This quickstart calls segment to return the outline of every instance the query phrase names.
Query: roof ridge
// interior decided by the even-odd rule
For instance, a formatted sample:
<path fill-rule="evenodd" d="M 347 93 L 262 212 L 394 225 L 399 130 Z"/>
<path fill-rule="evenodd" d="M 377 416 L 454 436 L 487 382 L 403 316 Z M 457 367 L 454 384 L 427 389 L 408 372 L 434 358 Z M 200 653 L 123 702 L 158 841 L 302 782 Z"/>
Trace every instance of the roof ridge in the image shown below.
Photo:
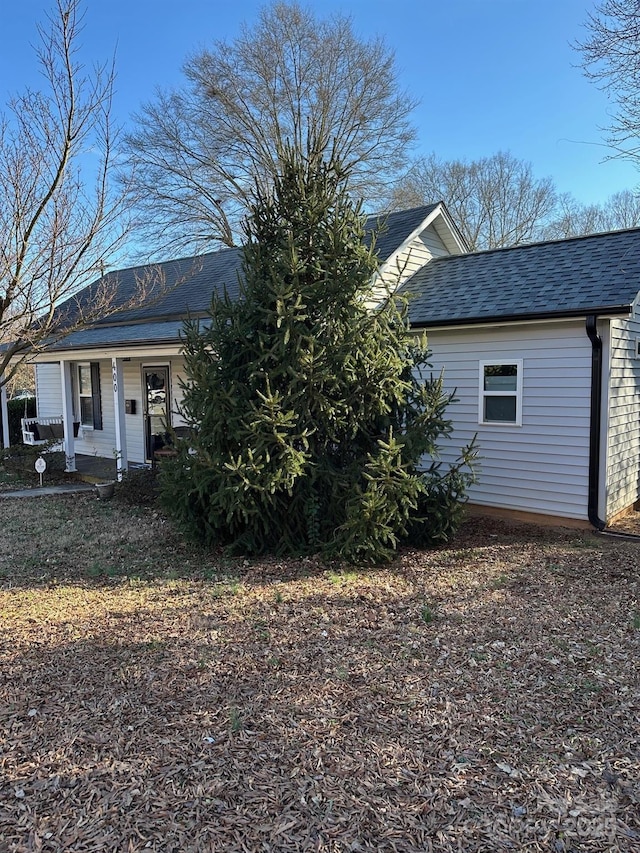
<path fill-rule="evenodd" d="M 168 257 L 162 260 L 144 262 L 130 265 L 111 270 L 106 270 L 103 277 L 117 273 L 123 273 L 132 272 L 136 270 L 146 269 L 150 267 L 178 263 L 185 261 L 195 261 L 215 255 L 221 255 L 227 252 L 237 252 L 243 250 L 243 246 L 224 246 L 218 249 L 198 254 L 185 255 L 177 258 Z M 437 206 L 440 202 L 436 202 L 428 204 L 420 205 L 409 208 L 383 211 L 376 213 L 365 214 L 366 220 L 392 216 L 407 215 L 412 214 L 420 210 L 430 210 Z"/>
<path fill-rule="evenodd" d="M 622 229 L 613 229 L 606 231 L 592 233 L 570 237 L 549 239 L 528 243 L 523 243 L 511 246 L 497 247 L 489 249 L 481 249 L 456 255 L 450 255 L 434 257 L 430 263 L 475 256 L 483 256 L 511 251 L 531 249 L 543 246 L 558 244 L 563 244 L 610 236 L 627 234 L 633 232 L 640 232 L 640 225 Z"/>
<path fill-rule="evenodd" d="M 398 215 L 406 215 L 414 213 L 421 210 L 432 210 L 439 204 L 443 203 L 441 199 L 438 201 L 414 206 L 410 208 L 406 208 L 390 210 L 383 210 L 376 212 L 366 214 L 367 219 L 381 218 Z"/>

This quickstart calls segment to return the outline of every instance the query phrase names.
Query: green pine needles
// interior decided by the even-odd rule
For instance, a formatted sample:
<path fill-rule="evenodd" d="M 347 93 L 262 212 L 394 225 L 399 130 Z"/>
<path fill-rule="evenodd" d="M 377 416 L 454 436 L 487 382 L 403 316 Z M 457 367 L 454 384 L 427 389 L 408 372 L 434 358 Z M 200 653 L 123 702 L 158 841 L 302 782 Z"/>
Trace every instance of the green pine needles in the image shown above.
<path fill-rule="evenodd" d="M 186 529 L 204 541 L 244 554 L 322 554 L 352 562 L 380 562 L 390 558 L 398 543 L 410 536 L 422 544 L 448 538 L 455 528 L 472 470 L 473 448 L 465 448 L 453 469 L 434 462 L 421 473 L 421 459 L 437 459 L 437 441 L 452 430 L 444 412 L 452 397 L 443 391 L 441 379 L 424 376 L 427 365 L 426 342 L 409 333 L 405 306 L 394 298 L 371 310 L 371 281 L 378 267 L 374 243 L 364 243 L 364 216 L 348 195 L 338 166 L 291 150 L 286 153 L 285 166 L 269 195 L 260 195 L 253 208 L 244 251 L 243 286 L 239 302 L 214 296 L 208 323 L 186 323 L 184 349 L 187 375 L 182 414 L 196 435 L 162 471 L 164 501 Z"/>

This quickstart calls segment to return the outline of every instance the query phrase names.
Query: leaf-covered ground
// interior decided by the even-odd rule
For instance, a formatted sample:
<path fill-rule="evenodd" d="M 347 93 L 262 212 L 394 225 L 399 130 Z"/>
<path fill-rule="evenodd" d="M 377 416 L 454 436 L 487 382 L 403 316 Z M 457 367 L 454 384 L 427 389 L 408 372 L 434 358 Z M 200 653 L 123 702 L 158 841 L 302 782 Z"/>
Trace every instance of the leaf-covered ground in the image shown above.
<path fill-rule="evenodd" d="M 182 853 L 208 851 L 636 851 L 640 851 L 640 607 L 638 596 L 640 542 L 477 520 L 468 522 L 453 547 L 401 555 L 390 568 L 362 571 L 323 567 L 310 560 L 231 562 L 184 543 L 158 512 L 79 497 L 3 500 L 0 539 L 0 851 L 156 851 Z"/>

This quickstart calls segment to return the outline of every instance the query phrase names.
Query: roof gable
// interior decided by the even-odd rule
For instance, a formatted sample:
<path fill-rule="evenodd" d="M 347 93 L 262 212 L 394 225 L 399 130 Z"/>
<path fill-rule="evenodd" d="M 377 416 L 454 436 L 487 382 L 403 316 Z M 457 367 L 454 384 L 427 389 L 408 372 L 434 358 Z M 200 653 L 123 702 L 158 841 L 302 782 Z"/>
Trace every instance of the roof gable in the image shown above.
<path fill-rule="evenodd" d="M 439 204 L 430 204 L 403 211 L 383 214 L 375 214 L 368 217 L 365 224 L 366 235 L 365 242 L 369 246 L 372 233 L 376 233 L 376 251 L 382 262 L 389 260 L 391 256 L 414 238 L 425 226 L 425 222 L 437 208 Z"/>
<path fill-rule="evenodd" d="M 462 235 L 451 218 L 443 201 L 436 203 L 394 213 L 369 217 L 367 221 L 367 231 L 377 230 L 376 246 L 381 259 L 392 264 L 395 258 L 410 250 L 411 245 L 422 235 L 429 226 L 433 225 L 450 253 L 455 254 L 468 251 L 468 247 Z"/>

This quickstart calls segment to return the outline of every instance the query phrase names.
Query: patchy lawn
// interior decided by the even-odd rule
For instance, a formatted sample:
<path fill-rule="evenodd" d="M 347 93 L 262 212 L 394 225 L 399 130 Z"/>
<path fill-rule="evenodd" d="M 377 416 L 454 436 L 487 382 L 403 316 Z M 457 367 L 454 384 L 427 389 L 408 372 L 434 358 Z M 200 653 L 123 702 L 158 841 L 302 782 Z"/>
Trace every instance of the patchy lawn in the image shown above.
<path fill-rule="evenodd" d="M 0 540 L 0 852 L 37 851 L 308 851 L 640 851 L 639 543 L 483 521 L 469 521 L 454 547 L 402 555 L 392 567 L 367 571 L 327 569 L 310 561 L 230 562 L 183 543 L 160 514 L 86 496 L 3 501 Z"/>

